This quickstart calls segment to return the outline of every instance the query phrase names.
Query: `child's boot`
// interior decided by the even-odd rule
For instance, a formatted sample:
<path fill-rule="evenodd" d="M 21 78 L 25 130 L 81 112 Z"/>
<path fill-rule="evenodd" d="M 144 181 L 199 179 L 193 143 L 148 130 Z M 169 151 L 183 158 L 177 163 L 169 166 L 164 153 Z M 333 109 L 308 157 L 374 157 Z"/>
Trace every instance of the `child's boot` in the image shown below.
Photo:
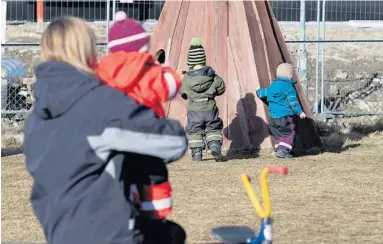
<path fill-rule="evenodd" d="M 219 141 L 211 141 L 210 143 L 209 141 L 208 147 L 211 152 L 211 153 L 214 157 L 218 157 L 222 156 L 222 143 Z"/>
<path fill-rule="evenodd" d="M 192 156 L 192 160 L 195 161 L 202 161 L 202 148 L 192 148 L 191 150 Z"/>
<path fill-rule="evenodd" d="M 293 158 L 293 156 L 288 150 L 284 149 L 277 149 L 276 154 L 277 157 L 280 158 Z"/>
<path fill-rule="evenodd" d="M 216 162 L 222 162 L 227 161 L 227 158 L 222 155 L 222 142 L 220 141 L 212 141 L 208 143 L 208 147 Z"/>

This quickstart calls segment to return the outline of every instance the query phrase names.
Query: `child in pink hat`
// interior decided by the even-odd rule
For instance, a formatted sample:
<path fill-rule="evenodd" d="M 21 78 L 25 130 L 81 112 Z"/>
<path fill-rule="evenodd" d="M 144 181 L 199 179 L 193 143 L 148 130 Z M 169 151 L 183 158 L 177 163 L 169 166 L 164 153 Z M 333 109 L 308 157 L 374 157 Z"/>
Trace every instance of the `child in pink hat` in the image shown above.
<path fill-rule="evenodd" d="M 181 79 L 174 69 L 160 65 L 149 52 L 150 36 L 138 22 L 127 17 L 126 12 L 117 12 L 115 16 L 115 22 L 109 30 L 108 42 L 109 54 L 101 59 L 97 67 L 97 76 L 108 85 L 123 92 L 128 96 L 134 99 L 139 103 L 151 108 L 159 117 L 166 117 L 162 104 L 171 99 L 176 95 L 181 86 Z M 160 159 L 144 155 L 126 155 L 122 175 L 124 182 L 126 197 L 136 206 L 138 213 L 136 220 L 136 227 L 143 235 L 145 244 L 167 243 L 172 244 L 184 244 L 186 239 L 186 234 L 182 227 L 175 223 L 166 219 L 172 209 L 171 188 L 168 178 L 168 171 L 165 163 Z"/>

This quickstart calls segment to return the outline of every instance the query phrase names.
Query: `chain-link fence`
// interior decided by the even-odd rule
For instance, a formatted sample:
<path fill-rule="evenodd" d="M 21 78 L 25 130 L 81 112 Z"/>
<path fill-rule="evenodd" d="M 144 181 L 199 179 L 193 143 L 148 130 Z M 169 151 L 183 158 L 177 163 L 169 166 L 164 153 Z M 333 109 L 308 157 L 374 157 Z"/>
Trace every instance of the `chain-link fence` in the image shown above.
<path fill-rule="evenodd" d="M 109 3 L 109 13 L 111 17 L 114 10 L 123 10 L 127 12 L 129 16 L 139 20 L 154 19 L 158 19 L 165 0 L 143 0 L 139 1 L 135 0 L 56 0 L 44 0 L 44 9 L 43 13 L 45 21 L 50 21 L 55 18 L 66 15 L 76 16 L 84 19 L 88 21 L 105 21 L 107 17 L 107 3 Z M 325 17 L 327 21 L 336 22 L 354 20 L 383 20 L 383 3 L 379 1 L 360 0 L 356 1 L 340 1 L 338 0 L 326 1 L 320 0 L 320 6 L 325 2 L 326 9 Z M 7 17 L 7 21 L 12 22 L 32 22 L 37 20 L 36 9 L 36 0 L 8 0 Z M 274 13 L 279 21 L 300 21 L 300 1 L 271 0 Z M 306 21 L 317 21 L 317 0 L 305 0 L 306 9 L 305 12 Z"/>
<path fill-rule="evenodd" d="M 89 21 L 103 21 L 107 20 L 109 9 L 109 15 L 111 19 L 113 10 L 123 10 L 127 12 L 129 16 L 138 20 L 155 19 L 159 17 L 164 0 L 152 1 L 146 1 L 108 0 L 76 0 L 72 1 L 66 0 L 43 0 L 43 13 L 44 21 L 48 22 L 56 18 L 69 15 L 79 17 Z M 38 17 L 36 13 L 37 4 L 37 0 L 8 0 L 7 17 L 7 21 L 16 23 L 25 22 L 36 22 Z"/>
<path fill-rule="evenodd" d="M 383 109 L 382 67 L 383 59 L 382 39 L 383 1 L 305 1 L 305 9 L 301 13 L 301 1 L 271 1 L 272 6 L 295 62 L 298 69 L 302 69 L 302 64 L 306 66 L 301 74 L 305 74 L 303 80 L 307 85 L 307 96 L 315 112 L 330 113 L 371 114 L 380 114 Z M 80 1 L 52 1 L 44 0 L 44 21 L 47 22 L 60 16 L 72 15 L 87 19 L 95 32 L 99 43 L 105 43 L 107 35 L 107 17 L 111 19 L 115 11 L 124 10 L 132 17 L 139 20 L 155 19 L 159 17 L 164 1 L 134 1 L 130 3 L 119 1 L 94 0 Z M 24 64 L 27 72 L 26 78 L 33 78 L 33 69 L 39 61 L 39 54 L 38 43 L 42 33 L 36 29 L 36 1 L 24 1 L 7 1 L 7 19 L 6 42 L 2 47 L 3 55 L 18 59 Z M 9 117 L 19 113 L 22 114 L 29 109 L 28 97 L 23 97 L 27 86 L 22 79 L 17 82 L 2 82 L 2 97 L 2 101 L 6 101 L 1 114 Z M 150 30 L 154 28 L 153 22 L 143 21 L 144 25 Z M 99 44 L 100 55 L 104 54 L 107 47 Z M 299 23 L 303 12 L 305 25 Z M 17 42 L 20 46 L 14 45 Z"/>
<path fill-rule="evenodd" d="M 25 115 L 30 109 L 32 105 L 31 97 L 29 96 L 29 92 L 27 88 L 27 84 L 25 84 L 22 79 L 18 80 L 12 80 L 2 81 L 1 89 L 2 103 L 2 117 L 17 121 L 23 120 Z"/>
<path fill-rule="evenodd" d="M 25 113 L 31 108 L 32 104 L 30 93 L 30 79 L 26 78 L 26 71 L 22 62 L 18 59 L 3 55 L 1 58 L 1 66 L 2 70 L 1 75 L 1 103 L 2 117 L 4 117 L 15 120 L 22 120 Z"/>
<path fill-rule="evenodd" d="M 312 107 L 313 112 L 329 114 L 340 114 L 350 116 L 382 114 L 383 108 L 383 72 L 381 68 L 383 63 L 381 58 L 383 54 L 383 50 L 379 50 L 382 43 L 344 43 L 325 43 L 324 55 L 317 54 L 317 44 L 306 44 L 307 58 L 307 97 Z M 300 56 L 300 44 L 296 43 L 289 43 L 288 46 L 297 67 L 299 66 Z M 321 64 L 322 60 L 324 65 L 324 71 L 322 76 Z M 317 67 L 319 60 L 319 67 Z"/>

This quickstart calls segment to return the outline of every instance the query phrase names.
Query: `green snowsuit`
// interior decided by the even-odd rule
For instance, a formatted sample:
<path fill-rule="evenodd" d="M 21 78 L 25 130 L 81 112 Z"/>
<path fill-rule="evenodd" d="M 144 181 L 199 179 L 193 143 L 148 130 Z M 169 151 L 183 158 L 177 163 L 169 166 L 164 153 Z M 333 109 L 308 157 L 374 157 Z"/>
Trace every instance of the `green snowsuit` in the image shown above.
<path fill-rule="evenodd" d="M 184 75 L 182 87 L 179 92 L 183 99 L 188 99 L 187 116 L 187 124 L 185 129 L 188 137 L 190 148 L 205 148 L 204 138 L 208 144 L 214 141 L 218 141 L 222 143 L 222 135 L 223 123 L 221 118 L 219 118 L 219 112 L 216 104 L 215 97 L 223 94 L 226 88 L 223 79 L 215 73 L 215 71 L 210 66 L 206 66 L 197 70 L 191 70 Z"/>

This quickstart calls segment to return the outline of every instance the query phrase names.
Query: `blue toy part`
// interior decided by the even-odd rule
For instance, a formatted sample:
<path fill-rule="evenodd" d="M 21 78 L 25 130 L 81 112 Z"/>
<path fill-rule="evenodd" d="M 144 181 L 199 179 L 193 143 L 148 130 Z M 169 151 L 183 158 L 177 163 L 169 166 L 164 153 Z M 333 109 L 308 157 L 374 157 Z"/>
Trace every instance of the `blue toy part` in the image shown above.
<path fill-rule="evenodd" d="M 21 61 L 10 57 L 5 56 L 1 56 L 1 78 L 5 80 L 11 81 L 12 80 L 21 78 L 25 77 L 27 73 L 25 68 L 22 62 Z"/>
<path fill-rule="evenodd" d="M 247 242 L 247 243 L 252 244 L 271 244 L 272 242 L 272 229 L 271 225 L 272 223 L 272 219 L 270 218 L 263 218 L 265 219 L 261 219 L 261 222 L 260 229 L 257 236 L 249 239 Z"/>
<path fill-rule="evenodd" d="M 211 230 L 214 237 L 223 243 L 237 244 L 246 243 L 249 238 L 251 238 L 255 235 L 254 231 L 250 228 L 246 226 L 222 226 L 220 227 L 216 227 Z"/>
<path fill-rule="evenodd" d="M 1 56 L 1 110 L 2 110 L 6 109 L 7 105 L 7 101 L 10 95 L 12 95 L 13 94 L 8 94 L 8 89 L 9 85 L 16 85 L 18 80 L 26 76 L 27 73 L 24 66 L 21 61 L 20 61 L 16 59 L 5 56 Z"/>

